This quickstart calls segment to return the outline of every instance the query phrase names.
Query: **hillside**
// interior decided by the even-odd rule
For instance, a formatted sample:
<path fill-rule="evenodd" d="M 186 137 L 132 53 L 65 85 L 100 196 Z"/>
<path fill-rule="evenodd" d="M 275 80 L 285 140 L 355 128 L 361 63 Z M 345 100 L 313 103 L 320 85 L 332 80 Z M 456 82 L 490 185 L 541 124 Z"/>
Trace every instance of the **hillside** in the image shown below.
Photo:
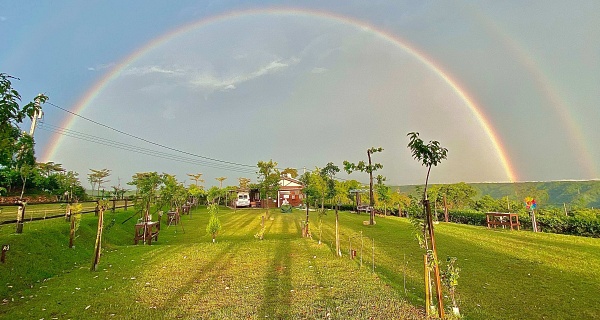
<path fill-rule="evenodd" d="M 596 208 L 600 207 L 600 180 L 592 180 L 588 181 L 561 181 L 539 182 L 496 183 L 467 183 L 478 191 L 476 199 L 488 194 L 494 198 L 499 198 L 508 196 L 512 199 L 516 200 L 520 200 L 523 194 L 527 194 L 536 193 L 547 198 L 542 201 L 545 205 L 552 206 L 561 206 L 565 203 L 579 206 Z M 403 192 L 411 194 L 415 194 L 418 186 L 414 185 L 393 187 L 393 189 L 399 188 Z"/>

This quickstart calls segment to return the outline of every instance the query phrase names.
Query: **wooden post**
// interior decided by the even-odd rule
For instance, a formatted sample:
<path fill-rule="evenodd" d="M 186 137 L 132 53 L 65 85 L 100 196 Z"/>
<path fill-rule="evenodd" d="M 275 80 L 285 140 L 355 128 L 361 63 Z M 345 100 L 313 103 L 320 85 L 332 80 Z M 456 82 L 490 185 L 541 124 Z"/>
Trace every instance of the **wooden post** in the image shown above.
<path fill-rule="evenodd" d="M 25 203 L 21 201 L 17 201 L 18 207 L 17 214 L 16 233 L 20 235 L 23 231 L 23 227 L 25 215 Z"/>
<path fill-rule="evenodd" d="M 0 262 L 3 263 L 5 263 L 5 255 L 7 251 L 9 251 L 10 246 L 7 244 L 3 245 L 2 246 L 2 250 L 0 258 Z"/>
<path fill-rule="evenodd" d="M 351 236 L 349 236 L 349 254 L 351 260 L 352 258 L 352 253 L 351 240 Z"/>
<path fill-rule="evenodd" d="M 364 248 L 363 235 L 361 230 L 361 249 L 360 264 L 361 268 L 363 264 L 363 246 Z"/>
<path fill-rule="evenodd" d="M 374 219 L 374 209 L 373 211 L 374 206 L 374 202 L 373 183 L 373 176 L 372 169 L 370 173 L 369 171 L 370 177 L 370 194 L 369 192 L 370 200 L 369 208 L 370 214 L 369 221 L 369 225 L 373 225 L 375 224 Z M 372 167 L 371 160 L 371 154 L 370 150 L 367 150 L 368 159 L 369 163 L 369 168 L 373 168 Z"/>
<path fill-rule="evenodd" d="M 103 205 L 99 210 L 99 215 L 97 233 L 95 244 L 93 263 L 92 264 L 91 271 L 96 271 L 98 266 L 100 257 L 101 249 L 101 244 L 103 225 L 103 215 L 105 209 Z"/>
<path fill-rule="evenodd" d="M 124 210 L 127 211 L 128 207 L 128 201 L 125 197 L 124 202 L 125 200 L 124 205 Z"/>
<path fill-rule="evenodd" d="M 305 237 L 308 237 L 309 235 L 309 205 L 308 196 L 306 196 L 306 216 L 305 225 L 305 229 L 304 233 Z"/>
<path fill-rule="evenodd" d="M 95 210 L 94 208 L 95 216 L 97 216 L 99 215 L 99 202 L 97 199 L 96 203 Z"/>
<path fill-rule="evenodd" d="M 425 303 L 426 315 L 430 316 L 430 308 L 431 304 L 430 289 L 429 282 L 430 282 L 429 278 L 428 261 L 427 254 L 423 254 L 424 262 L 424 270 L 425 290 Z"/>
<path fill-rule="evenodd" d="M 75 231 L 75 221 L 76 219 L 72 216 L 72 212 L 69 208 L 69 215 L 71 220 L 70 223 L 70 231 L 69 244 L 69 248 L 73 248 Z"/>
<path fill-rule="evenodd" d="M 262 231 L 260 235 L 260 240 L 264 239 L 263 238 L 265 225 L 265 215 L 261 216 L 261 229 Z"/>
<path fill-rule="evenodd" d="M 338 257 L 342 257 L 340 245 L 339 230 L 339 215 L 338 213 L 339 205 L 336 206 L 335 217 L 335 232 L 336 250 L 336 254 Z"/>
<path fill-rule="evenodd" d="M 443 298 L 442 291 L 441 280 L 436 249 L 434 233 L 432 217 L 430 207 L 429 200 L 425 199 L 424 203 L 426 210 L 427 221 L 432 253 L 433 253 L 434 264 L 435 282 L 436 291 L 438 303 L 438 313 L 439 317 L 443 319 L 445 314 L 443 304 Z"/>
<path fill-rule="evenodd" d="M 373 237 L 372 246 L 372 271 L 374 274 L 375 270 L 375 250 L 374 252 L 375 247 L 374 243 L 374 239 Z"/>

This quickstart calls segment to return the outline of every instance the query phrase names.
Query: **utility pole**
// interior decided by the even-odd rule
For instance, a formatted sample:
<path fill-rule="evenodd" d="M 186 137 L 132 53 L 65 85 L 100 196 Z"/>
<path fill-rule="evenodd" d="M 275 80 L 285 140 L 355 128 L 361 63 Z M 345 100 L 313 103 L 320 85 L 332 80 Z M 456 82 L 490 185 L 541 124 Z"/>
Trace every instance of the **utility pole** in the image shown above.
<path fill-rule="evenodd" d="M 42 118 L 43 117 L 43 113 L 41 109 L 40 102 L 39 98 L 36 98 L 35 101 L 36 107 L 37 107 L 33 117 L 29 134 L 32 138 L 34 135 L 35 129 L 37 124 L 37 120 Z"/>

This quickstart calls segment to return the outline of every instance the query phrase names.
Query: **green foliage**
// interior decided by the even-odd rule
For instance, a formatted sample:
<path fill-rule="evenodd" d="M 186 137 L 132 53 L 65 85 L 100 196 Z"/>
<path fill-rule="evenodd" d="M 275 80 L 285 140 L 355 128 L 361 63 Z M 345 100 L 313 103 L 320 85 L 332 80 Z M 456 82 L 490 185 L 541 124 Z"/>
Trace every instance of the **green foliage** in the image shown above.
<path fill-rule="evenodd" d="M 210 215 L 210 217 L 208 223 L 206 227 L 206 232 L 212 236 L 213 242 L 214 242 L 216 237 L 218 233 L 221 229 L 221 223 L 217 215 L 218 211 L 218 207 L 217 205 L 213 203 L 208 206 L 208 211 Z"/>
<path fill-rule="evenodd" d="M 458 307 L 456 296 L 456 289 L 458 285 L 458 281 L 460 274 L 461 269 L 457 265 L 457 257 L 447 257 L 445 270 L 440 270 L 441 274 L 441 280 L 444 287 L 448 292 L 451 299 L 452 304 L 454 307 Z"/>
<path fill-rule="evenodd" d="M 327 181 L 327 177 L 321 174 L 321 170 L 318 168 L 316 168 L 312 171 L 307 172 L 301 176 L 301 180 L 304 186 L 303 188 L 303 192 L 306 196 L 305 200 L 309 203 L 315 202 L 319 202 L 323 208 L 324 204 L 324 201 L 327 196 L 329 191 L 329 187 Z"/>
<path fill-rule="evenodd" d="M 298 177 L 298 170 L 294 168 L 285 168 L 281 173 L 282 175 L 286 175 L 289 174 L 292 178 L 296 179 L 294 178 Z"/>
<path fill-rule="evenodd" d="M 217 203 L 221 200 L 219 199 L 224 199 L 226 190 L 225 189 L 221 189 L 217 186 L 213 186 L 208 190 L 207 195 L 207 201 L 210 203 Z"/>
<path fill-rule="evenodd" d="M 277 167 L 277 162 L 273 162 L 272 160 L 267 161 L 269 162 L 259 161 L 257 164 L 259 171 L 257 172 L 261 194 L 267 200 L 270 198 L 268 197 L 275 198 L 279 187 L 280 173 Z M 268 205 L 269 201 L 267 201 Z"/>
<path fill-rule="evenodd" d="M 430 141 L 426 145 L 423 140 L 419 138 L 419 132 L 412 132 L 407 134 L 410 140 L 408 146 L 411 150 L 413 158 L 421 162 L 423 166 L 429 167 L 436 166 L 444 159 L 446 159 L 448 150 L 446 148 L 442 148 L 438 141 Z"/>
<path fill-rule="evenodd" d="M 162 210 L 179 207 L 183 205 L 187 199 L 188 192 L 184 185 L 176 180 L 175 176 L 169 174 L 163 173 L 160 177 L 161 182 L 159 190 L 159 196 L 157 205 L 160 211 Z"/>
<path fill-rule="evenodd" d="M 350 174 L 355 171 L 359 171 L 364 172 L 371 174 L 379 169 L 383 169 L 383 165 L 378 163 L 371 164 L 367 164 L 363 161 L 360 161 L 356 164 L 352 163 L 348 161 L 343 161 L 344 169 L 348 174 Z M 369 156 L 374 153 L 378 152 L 382 152 L 384 149 L 380 147 L 378 148 L 373 147 L 367 150 L 367 155 Z"/>
<path fill-rule="evenodd" d="M 110 181 L 105 179 L 110 175 L 110 170 L 108 169 L 99 169 L 101 170 L 90 169 L 91 172 L 88 175 L 88 180 L 91 184 L 93 190 L 96 185 L 97 187 L 97 195 L 95 196 L 100 196 L 100 187 L 101 189 L 103 183 L 109 182 Z"/>
<path fill-rule="evenodd" d="M 136 187 L 136 191 L 137 197 L 135 205 L 136 211 L 139 211 L 143 215 L 149 214 L 150 207 L 156 203 L 157 199 L 157 191 L 159 187 L 163 182 L 162 176 L 155 172 L 146 172 L 142 173 L 137 173 L 132 177 L 132 181 L 127 183 Z"/>
<path fill-rule="evenodd" d="M 48 98 L 44 95 L 38 95 L 35 99 L 37 103 L 32 101 L 22 106 L 20 105 L 21 99 L 19 92 L 12 87 L 11 79 L 18 79 L 4 73 L 0 73 L 0 167 L 6 167 L 11 168 L 20 167 L 25 162 L 31 165 L 35 165 L 35 160 L 28 159 L 33 157 L 33 138 L 27 134 L 22 134 L 18 126 L 26 118 L 32 118 L 36 112 L 40 110 L 40 105 L 46 102 Z M 17 164 L 20 160 L 23 163 Z"/>

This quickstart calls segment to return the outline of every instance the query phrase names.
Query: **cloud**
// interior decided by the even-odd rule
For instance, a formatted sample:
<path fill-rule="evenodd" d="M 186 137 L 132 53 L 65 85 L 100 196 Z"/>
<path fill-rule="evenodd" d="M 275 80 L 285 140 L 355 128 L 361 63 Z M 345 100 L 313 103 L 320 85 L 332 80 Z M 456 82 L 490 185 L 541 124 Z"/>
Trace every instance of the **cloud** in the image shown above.
<path fill-rule="evenodd" d="M 111 63 L 96 65 L 98 66 L 88 67 L 87 70 L 92 71 L 99 71 L 103 70 L 108 69 L 114 66 L 116 64 L 113 62 L 109 62 Z"/>
<path fill-rule="evenodd" d="M 282 71 L 290 66 L 298 63 L 300 59 L 294 57 L 282 62 L 281 59 L 274 60 L 267 64 L 250 73 L 240 74 L 226 78 L 219 78 L 211 74 L 201 74 L 189 82 L 195 86 L 209 89 L 226 91 L 235 89 L 239 84 L 253 80 L 268 74 L 273 74 Z"/>
<path fill-rule="evenodd" d="M 311 73 L 318 74 L 326 72 L 328 70 L 325 68 L 320 67 L 316 67 L 311 70 Z"/>
<path fill-rule="evenodd" d="M 150 66 L 134 67 L 126 69 L 122 72 L 122 75 L 127 76 L 138 76 L 143 75 L 154 74 L 159 73 L 157 74 L 176 75 L 181 75 L 185 74 L 185 71 L 181 69 L 170 69 L 154 65 L 155 66 Z"/>

